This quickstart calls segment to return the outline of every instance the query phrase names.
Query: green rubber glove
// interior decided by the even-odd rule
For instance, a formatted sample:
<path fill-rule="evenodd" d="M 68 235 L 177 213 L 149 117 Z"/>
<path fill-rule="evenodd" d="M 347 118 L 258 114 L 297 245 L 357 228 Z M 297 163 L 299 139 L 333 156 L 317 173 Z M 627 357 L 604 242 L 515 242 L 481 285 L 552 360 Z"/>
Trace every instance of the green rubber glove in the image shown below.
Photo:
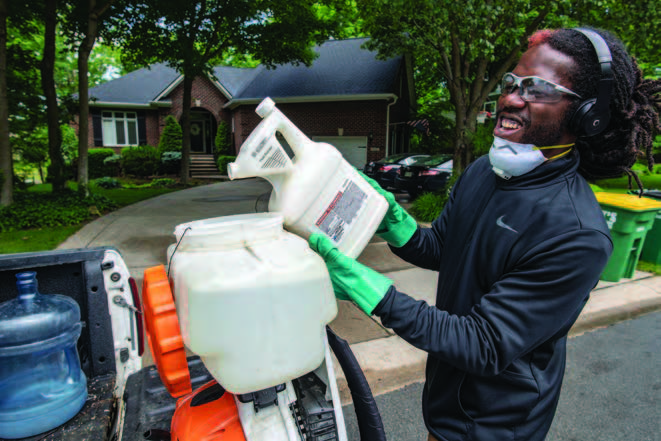
<path fill-rule="evenodd" d="M 383 298 L 393 282 L 381 274 L 345 255 L 338 250 L 330 239 L 321 234 L 312 234 L 309 239 L 309 243 L 312 249 L 318 253 L 325 261 L 331 280 L 336 297 L 341 300 L 350 300 L 357 304 L 359 308 L 369 315 Z"/>
<path fill-rule="evenodd" d="M 398 248 L 406 244 L 411 238 L 417 229 L 417 223 L 413 217 L 402 207 L 397 203 L 393 194 L 385 190 L 374 180 L 359 172 L 359 173 L 376 191 L 385 197 L 389 204 L 389 208 L 376 232 L 377 235 L 385 240 L 391 245 Z"/>

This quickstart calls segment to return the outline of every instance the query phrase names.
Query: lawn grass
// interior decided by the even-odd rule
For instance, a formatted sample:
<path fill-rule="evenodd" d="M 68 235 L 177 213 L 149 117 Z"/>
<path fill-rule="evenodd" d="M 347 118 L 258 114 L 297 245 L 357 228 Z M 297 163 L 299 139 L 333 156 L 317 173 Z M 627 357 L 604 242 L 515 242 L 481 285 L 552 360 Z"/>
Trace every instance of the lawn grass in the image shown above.
<path fill-rule="evenodd" d="M 6 254 L 38 251 L 55 249 L 61 243 L 80 229 L 84 224 L 78 225 L 47 228 L 6 232 L 0 233 L 0 253 Z"/>
<path fill-rule="evenodd" d="M 13 231 L 0 233 L 0 253 L 6 254 L 50 250 L 57 248 L 57 246 L 84 226 L 84 223 L 77 225 Z M 114 201 L 120 208 L 129 205 L 164 194 L 183 189 L 185 187 L 155 188 L 124 188 L 106 189 L 97 187 L 92 184 L 89 189 L 93 193 L 102 195 Z M 28 187 L 27 192 L 44 193 L 52 192 L 52 184 L 39 184 Z M 72 190 L 77 191 L 77 182 L 67 182 L 67 187 Z M 130 181 L 135 184 L 140 182 Z"/>
<path fill-rule="evenodd" d="M 106 189 L 90 184 L 90 192 L 104 196 L 112 200 L 119 205 L 119 208 L 164 194 L 183 189 L 183 187 L 175 187 L 135 188 L 120 188 Z M 48 193 L 52 192 L 52 184 L 39 184 L 28 187 L 28 192 L 44 193 Z M 67 182 L 67 187 L 73 191 L 77 191 L 77 182 Z M 131 181 L 131 183 L 136 183 L 136 181 Z"/>

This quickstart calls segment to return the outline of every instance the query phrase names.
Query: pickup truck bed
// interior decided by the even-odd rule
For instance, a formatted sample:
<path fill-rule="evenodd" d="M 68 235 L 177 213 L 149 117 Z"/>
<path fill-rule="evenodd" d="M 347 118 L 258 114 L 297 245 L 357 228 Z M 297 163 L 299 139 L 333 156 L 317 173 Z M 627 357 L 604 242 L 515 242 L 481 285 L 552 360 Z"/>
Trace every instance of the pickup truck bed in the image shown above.
<path fill-rule="evenodd" d="M 132 335 L 138 335 L 138 321 L 133 310 L 113 304 L 111 298 L 120 295 L 132 306 L 133 298 L 128 277 L 128 272 L 123 261 L 116 250 L 104 247 L 100 248 L 0 255 L 0 303 L 17 297 L 15 273 L 27 271 L 37 271 L 38 291 L 43 294 L 63 294 L 71 297 L 78 302 L 81 312 L 81 320 L 84 324 L 77 346 L 82 369 L 88 380 L 88 398 L 83 408 L 72 420 L 52 431 L 24 440 L 86 440 L 97 441 L 110 440 L 113 436 L 111 431 L 116 423 L 118 403 L 117 394 L 122 391 L 129 375 L 139 367 L 138 343 Z M 115 318 L 129 319 L 134 315 L 132 323 L 135 329 L 127 329 L 123 341 L 116 347 L 116 341 L 121 337 L 113 334 L 112 314 L 127 316 Z M 117 324 L 124 325 L 120 319 Z"/>

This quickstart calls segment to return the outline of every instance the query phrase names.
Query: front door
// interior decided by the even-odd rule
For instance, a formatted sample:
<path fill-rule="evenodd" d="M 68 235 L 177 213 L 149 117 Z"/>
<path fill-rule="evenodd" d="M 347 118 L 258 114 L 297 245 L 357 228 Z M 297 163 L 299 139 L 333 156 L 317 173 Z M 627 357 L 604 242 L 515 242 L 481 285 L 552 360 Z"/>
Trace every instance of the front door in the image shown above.
<path fill-rule="evenodd" d="M 203 154 L 213 154 L 214 122 L 211 113 L 203 110 L 204 111 L 191 111 L 191 123 L 190 134 L 191 152 Z"/>

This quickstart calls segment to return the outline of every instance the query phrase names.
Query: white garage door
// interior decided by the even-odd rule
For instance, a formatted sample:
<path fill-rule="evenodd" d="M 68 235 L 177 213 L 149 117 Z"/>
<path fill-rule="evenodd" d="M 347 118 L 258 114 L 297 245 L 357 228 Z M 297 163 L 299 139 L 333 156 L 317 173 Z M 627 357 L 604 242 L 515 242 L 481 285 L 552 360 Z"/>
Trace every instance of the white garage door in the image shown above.
<path fill-rule="evenodd" d="M 331 144 L 338 149 L 349 163 L 359 169 L 362 170 L 366 162 L 367 146 L 367 137 L 361 137 L 340 136 L 336 137 L 315 137 L 312 139 L 316 142 L 323 142 Z"/>

